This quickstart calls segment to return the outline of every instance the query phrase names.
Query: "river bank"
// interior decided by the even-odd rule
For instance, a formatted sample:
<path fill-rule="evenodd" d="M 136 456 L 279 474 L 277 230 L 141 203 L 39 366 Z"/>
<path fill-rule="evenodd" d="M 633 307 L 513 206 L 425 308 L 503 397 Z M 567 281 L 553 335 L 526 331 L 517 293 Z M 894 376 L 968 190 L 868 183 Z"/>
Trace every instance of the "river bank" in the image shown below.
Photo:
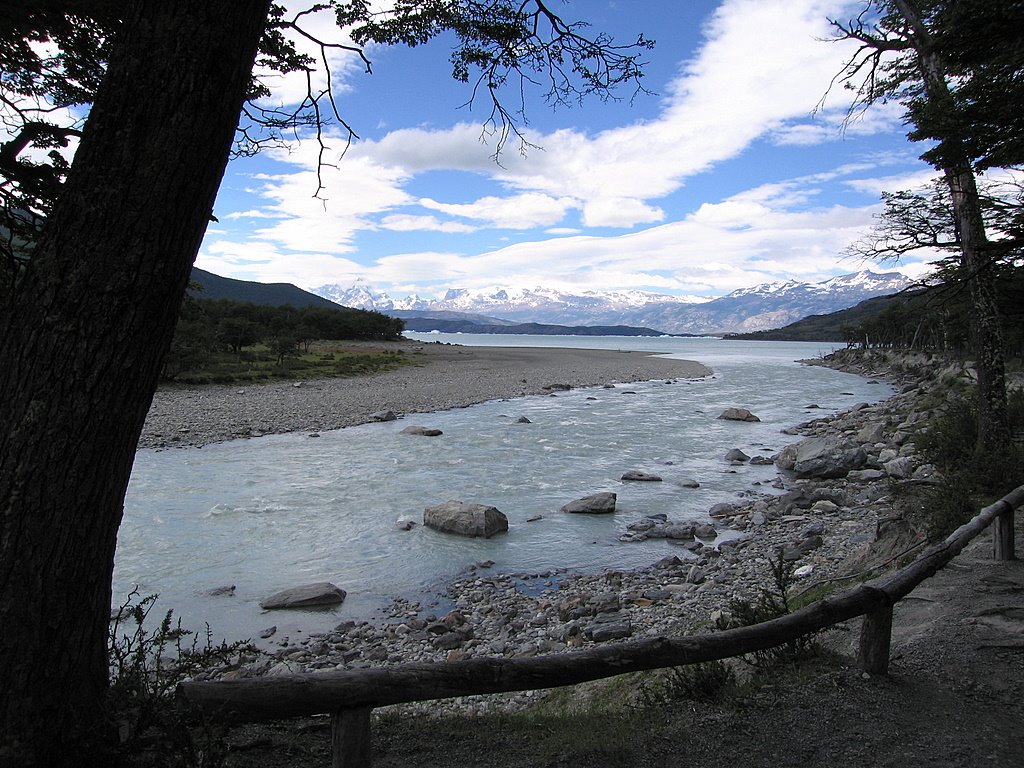
<path fill-rule="evenodd" d="M 332 631 L 299 638 L 266 634 L 274 649 L 269 655 L 243 657 L 234 668 L 219 673 L 228 678 L 350 669 L 404 662 L 447 662 L 481 656 L 517 656 L 569 652 L 576 648 L 646 636 L 692 632 L 727 620 L 731 601 L 749 599 L 772 585 L 771 563 L 780 553 L 796 566 L 803 589 L 833 579 L 876 558 L 890 558 L 924 541 L 895 514 L 894 485 L 942 482 L 934 468 L 919 461 L 912 435 L 928 421 L 928 413 L 921 410 L 928 386 L 917 380 L 905 384 L 901 393 L 876 404 L 859 403 L 833 414 L 811 419 L 787 431 L 806 438 L 771 457 L 732 457 L 738 489 L 750 465 L 774 462 L 781 469 L 771 488 L 753 486 L 739 492 L 733 502 L 717 504 L 709 511 L 715 525 L 690 526 L 658 514 L 628 526 L 619 540 L 623 548 L 652 537 L 666 538 L 676 551 L 645 568 L 582 575 L 554 569 L 537 573 L 489 573 L 489 562 L 478 563 L 468 575 L 451 582 L 447 591 L 454 608 L 444 615 L 433 615 L 417 602 L 396 599 L 383 622 L 343 622 Z M 424 710 L 481 712 L 519 708 L 542 694 L 530 693 L 433 702 Z"/>
<path fill-rule="evenodd" d="M 373 421 L 376 413 L 391 411 L 397 415 L 440 411 L 488 401 L 513 398 L 564 389 L 673 378 L 700 378 L 711 374 L 711 370 L 699 362 L 666 358 L 645 352 L 558 348 L 474 347 L 406 341 L 383 344 L 359 343 L 356 348 L 402 351 L 410 363 L 394 370 L 353 378 L 333 378 L 248 385 L 165 386 L 156 392 L 139 443 L 139 448 L 196 447 L 227 440 L 290 432 L 331 430 Z"/>

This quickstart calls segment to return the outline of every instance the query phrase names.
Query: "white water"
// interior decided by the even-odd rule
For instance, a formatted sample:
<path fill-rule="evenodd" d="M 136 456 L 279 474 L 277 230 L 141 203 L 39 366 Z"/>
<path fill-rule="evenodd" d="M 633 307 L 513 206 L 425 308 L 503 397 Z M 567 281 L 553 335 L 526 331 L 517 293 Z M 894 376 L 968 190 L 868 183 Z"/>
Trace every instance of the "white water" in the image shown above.
<path fill-rule="evenodd" d="M 115 565 L 115 602 L 137 585 L 141 594 L 159 593 L 162 611 L 172 607 L 192 629 L 208 621 L 216 637 L 246 638 L 273 624 L 281 634 L 324 630 L 347 618 L 367 618 L 396 596 L 419 598 L 443 592 L 443 584 L 475 562 L 492 559 L 497 571 L 534 573 L 556 568 L 592 570 L 646 566 L 667 555 L 685 553 L 668 542 L 621 543 L 616 539 L 629 522 L 662 511 L 674 519 L 705 520 L 709 506 L 751 491 L 766 492 L 777 471 L 772 467 L 731 467 L 721 458 L 729 448 L 770 455 L 792 440 L 779 431 L 811 416 L 888 396 L 889 388 L 857 377 L 792 362 L 831 350 L 828 344 L 748 342 L 666 338 L 487 336 L 416 334 L 416 338 L 498 346 L 566 346 L 659 351 L 708 364 L 716 373 L 706 380 L 633 384 L 530 397 L 323 433 L 318 439 L 302 433 L 228 442 L 201 448 L 138 452 L 128 494 Z M 421 521 L 423 507 L 450 499 L 493 504 L 509 517 L 510 533 L 485 540 L 447 536 L 419 526 L 407 533 L 396 529 L 395 520 L 404 515 Z M 331 581 L 349 592 L 345 605 L 327 611 L 262 612 L 257 601 L 280 588 L 315 581 Z M 605 489 L 618 493 L 619 511 L 613 516 L 564 515 L 557 510 L 568 501 Z M 762 423 L 727 422 L 714 418 L 728 406 L 749 407 Z M 421 438 L 398 434 L 409 422 L 441 428 L 442 438 Z M 659 474 L 663 483 L 622 483 L 618 477 L 631 468 Z M 235 584 L 235 596 L 206 597 L 207 589 Z M 692 477 L 701 488 L 683 489 L 676 482 Z M 523 414 L 531 424 L 512 423 Z M 806 411 L 811 402 L 824 410 Z M 536 513 L 544 519 L 526 523 Z"/>

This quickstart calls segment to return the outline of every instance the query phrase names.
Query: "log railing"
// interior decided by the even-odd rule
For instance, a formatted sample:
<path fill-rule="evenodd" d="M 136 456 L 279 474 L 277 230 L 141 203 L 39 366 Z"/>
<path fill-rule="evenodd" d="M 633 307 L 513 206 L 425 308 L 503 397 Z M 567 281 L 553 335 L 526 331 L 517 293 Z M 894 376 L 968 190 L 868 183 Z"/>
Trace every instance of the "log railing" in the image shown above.
<path fill-rule="evenodd" d="M 893 606 L 960 553 L 975 536 L 994 523 L 994 557 L 1004 560 L 1014 559 L 1014 512 L 1024 504 L 1023 485 L 990 506 L 902 569 L 816 602 L 800 610 L 760 624 L 694 636 L 654 637 L 575 652 L 524 658 L 478 658 L 448 663 L 413 663 L 368 669 L 225 681 L 181 683 L 177 694 L 213 719 L 224 722 L 255 722 L 331 713 L 333 761 L 335 768 L 367 768 L 370 764 L 370 713 L 376 707 L 399 703 L 484 694 L 541 689 L 575 684 L 630 672 L 709 662 L 767 649 L 863 615 L 859 659 L 866 672 L 884 674 L 888 668 Z"/>

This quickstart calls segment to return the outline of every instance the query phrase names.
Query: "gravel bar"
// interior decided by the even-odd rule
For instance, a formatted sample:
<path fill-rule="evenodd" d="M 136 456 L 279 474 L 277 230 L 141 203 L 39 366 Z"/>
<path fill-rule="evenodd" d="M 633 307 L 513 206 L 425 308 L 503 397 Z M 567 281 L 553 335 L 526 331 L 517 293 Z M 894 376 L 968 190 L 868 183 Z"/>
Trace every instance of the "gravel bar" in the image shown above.
<path fill-rule="evenodd" d="M 403 350 L 416 364 L 368 376 L 249 384 L 162 387 L 155 395 L 138 447 L 142 448 L 192 447 L 234 439 L 286 432 L 331 430 L 372 421 L 374 413 L 390 410 L 398 415 L 439 411 L 492 400 L 513 398 L 563 389 L 660 379 L 695 378 L 711 375 L 711 370 L 698 362 L 666 358 L 649 352 L 527 347 L 486 347 L 414 342 L 352 345 L 360 350 Z"/>

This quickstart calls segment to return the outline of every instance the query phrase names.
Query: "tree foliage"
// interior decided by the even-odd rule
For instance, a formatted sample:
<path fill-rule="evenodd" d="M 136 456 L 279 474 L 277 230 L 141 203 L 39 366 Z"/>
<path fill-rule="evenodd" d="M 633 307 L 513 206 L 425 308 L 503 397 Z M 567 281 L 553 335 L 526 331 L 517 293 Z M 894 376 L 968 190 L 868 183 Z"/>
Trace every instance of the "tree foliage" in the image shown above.
<path fill-rule="evenodd" d="M 615 98 L 616 89 L 626 84 L 642 91 L 642 54 L 654 44 L 642 35 L 622 46 L 601 32 L 588 37 L 586 22 L 566 22 L 541 0 L 399 0 L 387 11 L 366 0 L 325 0 L 293 14 L 276 2 L 271 5 L 244 105 L 239 118 L 233 150 L 235 156 L 250 156 L 310 131 L 320 146 L 320 164 L 326 162 L 324 132 L 333 122 L 352 139 L 358 135 L 335 101 L 328 56 L 339 51 L 357 57 L 368 74 L 373 68 L 363 48 L 369 44 L 418 46 L 449 32 L 457 38 L 450 57 L 454 79 L 472 84 L 469 103 L 484 97 L 490 110 L 483 130 L 495 136 L 494 153 L 496 160 L 512 135 L 525 147 L 526 95 L 529 86 L 539 87 L 549 104 L 565 105 L 593 94 L 602 99 Z M 66 178 L 70 145 L 77 141 L 101 81 L 124 14 L 123 4 L 107 0 L 75 0 L 67 4 L 50 0 L 25 7 L 4 3 L 0 15 L 0 124 L 8 139 L 0 143 L 0 287 L 13 285 Z M 302 73 L 307 89 L 297 103 L 282 105 L 273 100 L 273 79 L 287 73 Z M 323 39 L 310 31 L 309 18 L 320 12 L 333 12 L 338 25 L 337 39 Z M 310 43 L 319 55 L 313 56 L 299 50 L 297 39 Z M 511 84 L 517 95 L 509 102 L 505 92 Z"/>
<path fill-rule="evenodd" d="M 337 41 L 315 39 L 304 29 L 310 12 L 343 10 L 354 4 L 330 0 L 293 15 L 268 0 L 115 2 L 111 0 L 41 0 L 0 5 L 0 159 L 0 284 L 0 525 L 0 763 L 21 766 L 104 764 L 98 744 L 109 740 L 101 714 L 108 687 L 106 645 L 114 551 L 134 452 L 173 333 L 191 270 L 230 153 L 252 153 L 290 132 L 319 139 L 328 120 L 348 127 L 335 105 L 329 75 L 324 86 L 315 77 L 335 49 L 366 57 L 339 29 Z M 608 38 L 594 37 L 593 57 L 571 53 L 591 38 L 568 34 L 540 0 L 516 4 L 475 0 L 424 0 L 395 7 L 421 8 L 438 21 L 424 32 L 457 31 L 456 56 L 469 70 L 491 72 L 479 85 L 492 95 L 519 70 L 576 84 L 583 93 L 639 77 L 638 59 L 648 42 L 615 52 Z M 306 97 L 283 107 L 271 103 L 269 73 L 296 72 L 306 77 Z M 622 58 L 624 77 L 602 81 L 597 64 L 604 50 Z M 302 55 L 289 36 L 310 38 L 321 56 Z M 380 20 L 363 4 L 351 22 Z M 520 113 L 502 109 L 495 114 L 499 125 Z M 75 149 L 71 167 L 61 149 Z M 524 27 L 514 35 L 502 20 Z"/>
<path fill-rule="evenodd" d="M 1020 61 L 1019 45 L 1008 54 L 988 52 L 982 47 L 971 13 L 962 13 L 956 0 L 868 0 L 856 19 L 831 21 L 839 38 L 860 44 L 837 79 L 854 92 L 851 114 L 874 103 L 897 100 L 906 108 L 905 120 L 913 126 L 910 139 L 930 141 L 922 157 L 941 171 L 950 211 L 957 258 L 956 279 L 967 287 L 970 297 L 969 323 L 978 381 L 978 453 L 999 450 L 1009 444 L 1004 348 L 995 281 L 995 267 L 1001 247 L 994 247 L 988 232 L 975 169 L 993 164 L 995 156 L 1014 163 L 1014 142 L 1001 144 L 979 123 L 998 120 L 1006 107 L 996 106 L 1001 95 L 985 77 L 996 73 L 1002 82 L 1008 73 L 1007 62 Z M 1021 13 L 1015 0 L 968 3 L 985 22 L 977 26 L 983 29 Z M 933 213 L 916 204 L 899 206 L 896 218 L 891 220 L 897 234 L 908 235 L 906 227 Z M 932 239 L 946 227 L 945 215 L 937 221 L 926 221 L 919 232 L 909 234 L 910 246 L 916 247 L 915 238 Z M 1010 92 L 1020 95 L 1019 87 Z"/>

